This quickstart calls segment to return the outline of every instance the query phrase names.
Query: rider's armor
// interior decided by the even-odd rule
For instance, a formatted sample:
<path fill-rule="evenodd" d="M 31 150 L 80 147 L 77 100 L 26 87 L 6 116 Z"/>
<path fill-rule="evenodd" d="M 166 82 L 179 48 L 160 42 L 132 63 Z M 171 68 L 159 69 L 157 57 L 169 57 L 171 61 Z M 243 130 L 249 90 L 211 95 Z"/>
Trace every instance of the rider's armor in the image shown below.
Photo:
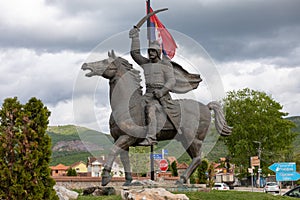
<path fill-rule="evenodd" d="M 146 88 L 155 88 L 160 89 L 164 87 L 168 88 L 168 89 L 172 88 L 173 83 L 175 83 L 173 68 L 165 64 L 161 61 L 157 62 L 159 63 L 151 63 L 143 64 L 142 67 L 144 70 L 145 80 L 146 84 Z"/>

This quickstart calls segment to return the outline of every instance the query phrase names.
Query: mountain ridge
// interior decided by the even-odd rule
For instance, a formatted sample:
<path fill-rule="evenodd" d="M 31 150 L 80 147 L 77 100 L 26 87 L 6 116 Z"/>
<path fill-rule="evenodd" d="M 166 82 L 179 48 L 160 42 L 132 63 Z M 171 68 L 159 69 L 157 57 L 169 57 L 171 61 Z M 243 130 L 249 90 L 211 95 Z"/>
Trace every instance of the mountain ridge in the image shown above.
<path fill-rule="evenodd" d="M 113 144 L 113 139 L 110 134 L 102 133 L 98 131 L 83 127 L 74 125 L 61 125 L 57 126 L 49 126 L 47 130 L 48 135 L 52 138 L 52 160 L 50 165 L 56 165 L 60 163 L 67 165 L 73 164 L 74 162 L 81 161 L 86 161 L 88 156 L 99 156 L 108 154 Z M 180 162 L 190 162 L 190 157 L 184 152 L 184 149 L 181 149 L 181 144 L 176 141 L 163 141 L 158 143 L 155 147 L 155 152 L 161 152 L 162 149 L 167 146 L 169 148 L 170 156 L 177 155 L 182 155 L 178 160 Z M 221 157 L 225 157 L 227 154 L 227 148 L 222 140 L 219 139 L 212 149 L 205 157 L 212 161 L 217 161 Z M 294 116 L 286 118 L 286 119 L 290 120 L 296 124 L 296 127 L 291 130 L 294 132 L 300 133 L 300 116 Z M 300 154 L 300 135 L 299 133 L 293 143 L 295 150 L 295 154 Z M 212 132 L 216 131 L 212 127 Z M 209 139 L 206 141 L 209 142 Z"/>

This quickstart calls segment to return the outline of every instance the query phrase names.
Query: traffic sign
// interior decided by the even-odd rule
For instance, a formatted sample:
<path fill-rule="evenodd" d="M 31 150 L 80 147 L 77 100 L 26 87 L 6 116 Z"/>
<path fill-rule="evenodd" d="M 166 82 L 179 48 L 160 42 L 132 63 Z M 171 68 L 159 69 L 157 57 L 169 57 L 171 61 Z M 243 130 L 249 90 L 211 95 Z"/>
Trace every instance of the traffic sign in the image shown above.
<path fill-rule="evenodd" d="M 258 170 L 258 173 L 262 173 L 262 169 L 260 167 Z"/>
<path fill-rule="evenodd" d="M 251 167 L 256 166 L 260 166 L 260 160 L 258 156 L 252 156 L 254 157 L 250 157 L 250 161 Z"/>
<path fill-rule="evenodd" d="M 296 163 L 294 162 L 284 162 L 282 163 L 275 163 L 270 166 L 269 165 L 269 169 L 277 173 L 278 172 L 295 172 L 296 170 Z"/>
<path fill-rule="evenodd" d="M 298 181 L 296 180 L 300 179 L 300 174 L 297 172 L 277 172 L 276 175 L 276 181 Z"/>
<path fill-rule="evenodd" d="M 163 158 L 162 154 L 152 154 L 153 159 L 158 160 L 164 159 Z"/>
<path fill-rule="evenodd" d="M 275 163 L 270 166 L 269 165 L 269 169 L 275 172 L 276 174 L 276 180 L 279 181 L 298 181 L 296 180 L 300 179 L 300 175 L 297 171 L 296 173 L 296 163 L 294 162 L 285 162 L 283 163 Z"/>
<path fill-rule="evenodd" d="M 165 172 L 166 171 L 168 170 L 168 161 L 165 159 L 161 159 L 163 160 L 160 160 L 159 166 L 161 171 Z"/>
<path fill-rule="evenodd" d="M 248 173 L 252 173 L 251 174 L 253 173 L 253 169 L 252 168 L 248 168 Z"/>
<path fill-rule="evenodd" d="M 163 149 L 163 154 L 168 155 L 168 149 Z"/>

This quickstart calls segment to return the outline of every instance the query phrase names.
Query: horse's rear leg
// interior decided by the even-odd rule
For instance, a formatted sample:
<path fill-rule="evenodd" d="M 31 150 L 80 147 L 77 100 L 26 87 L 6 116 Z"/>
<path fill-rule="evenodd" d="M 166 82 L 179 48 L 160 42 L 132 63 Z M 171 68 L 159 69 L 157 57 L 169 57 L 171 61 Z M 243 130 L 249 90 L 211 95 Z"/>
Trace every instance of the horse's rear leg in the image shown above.
<path fill-rule="evenodd" d="M 121 161 L 124 167 L 125 175 L 125 184 L 124 182 L 123 186 L 128 186 L 130 185 L 132 181 L 132 177 L 130 164 L 129 157 L 129 148 L 125 149 L 127 150 L 121 151 L 120 156 Z"/>
<path fill-rule="evenodd" d="M 134 143 L 134 139 L 127 135 L 122 135 L 116 140 L 109 154 L 105 164 L 104 167 L 102 174 L 102 186 L 103 186 L 107 185 L 110 181 L 112 177 L 110 174 L 113 163 L 115 159 L 118 154 L 122 154 L 126 160 L 126 153 L 123 154 L 124 151 L 125 153 L 127 149 L 128 151 L 129 146 L 133 144 Z M 129 163 L 129 159 L 128 157 L 128 161 Z M 127 165 L 126 167 L 128 167 Z M 122 158 L 121 159 L 122 161 Z"/>
<path fill-rule="evenodd" d="M 195 138 L 189 147 L 187 148 L 187 152 L 192 159 L 192 162 L 186 170 L 180 177 L 180 181 L 175 184 L 181 184 L 186 183 L 189 178 L 191 175 L 195 170 L 201 163 L 201 153 L 202 141 L 198 139 Z"/>

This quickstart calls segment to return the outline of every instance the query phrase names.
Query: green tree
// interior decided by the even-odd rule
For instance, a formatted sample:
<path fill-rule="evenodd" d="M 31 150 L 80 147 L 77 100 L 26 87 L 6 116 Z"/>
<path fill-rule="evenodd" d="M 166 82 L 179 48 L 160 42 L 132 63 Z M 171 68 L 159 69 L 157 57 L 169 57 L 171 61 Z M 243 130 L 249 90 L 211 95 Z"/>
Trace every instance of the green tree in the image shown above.
<path fill-rule="evenodd" d="M 50 113 L 40 100 L 32 98 L 24 105 L 21 104 L 16 98 L 11 98 L 5 99 L 0 112 L 0 183 L 0 199 L 58 199 L 53 188 L 55 181 L 51 178 L 49 165 L 51 153 L 51 143 L 50 138 L 46 133 L 47 126 Z"/>
<path fill-rule="evenodd" d="M 190 178 L 190 184 L 196 184 L 196 177 L 194 176 L 196 176 L 194 172 L 190 177 L 189 180 Z"/>
<path fill-rule="evenodd" d="M 72 169 L 71 167 L 69 168 L 68 168 L 67 172 L 67 176 L 77 176 L 77 173 L 75 169 Z"/>
<path fill-rule="evenodd" d="M 271 163 L 281 161 L 289 160 L 293 151 L 292 143 L 296 135 L 290 130 L 295 124 L 284 118 L 288 114 L 281 111 L 283 107 L 269 96 L 266 93 L 252 90 L 247 88 L 242 90 L 230 92 L 228 94 L 224 101 L 225 105 L 226 120 L 230 126 L 233 126 L 233 130 L 231 135 L 225 139 L 226 146 L 227 145 L 232 162 L 240 166 L 249 167 L 249 161 L 251 156 L 259 155 L 258 154 L 259 143 L 261 146 L 261 166 L 263 166 L 263 172 L 267 173 L 271 172 L 267 168 Z"/>
<path fill-rule="evenodd" d="M 198 183 L 202 184 L 206 184 L 207 182 L 207 177 L 206 173 L 208 169 L 208 166 L 209 164 L 207 160 L 202 160 L 200 165 L 199 165 L 197 169 L 197 173 Z"/>
<path fill-rule="evenodd" d="M 214 164 L 212 161 L 209 165 L 208 170 L 208 185 L 211 190 L 215 182 L 214 180 L 215 174 Z"/>
<path fill-rule="evenodd" d="M 172 173 L 172 177 L 173 176 L 177 177 L 178 176 L 177 163 L 176 161 L 173 161 L 170 166 L 170 169 Z"/>

